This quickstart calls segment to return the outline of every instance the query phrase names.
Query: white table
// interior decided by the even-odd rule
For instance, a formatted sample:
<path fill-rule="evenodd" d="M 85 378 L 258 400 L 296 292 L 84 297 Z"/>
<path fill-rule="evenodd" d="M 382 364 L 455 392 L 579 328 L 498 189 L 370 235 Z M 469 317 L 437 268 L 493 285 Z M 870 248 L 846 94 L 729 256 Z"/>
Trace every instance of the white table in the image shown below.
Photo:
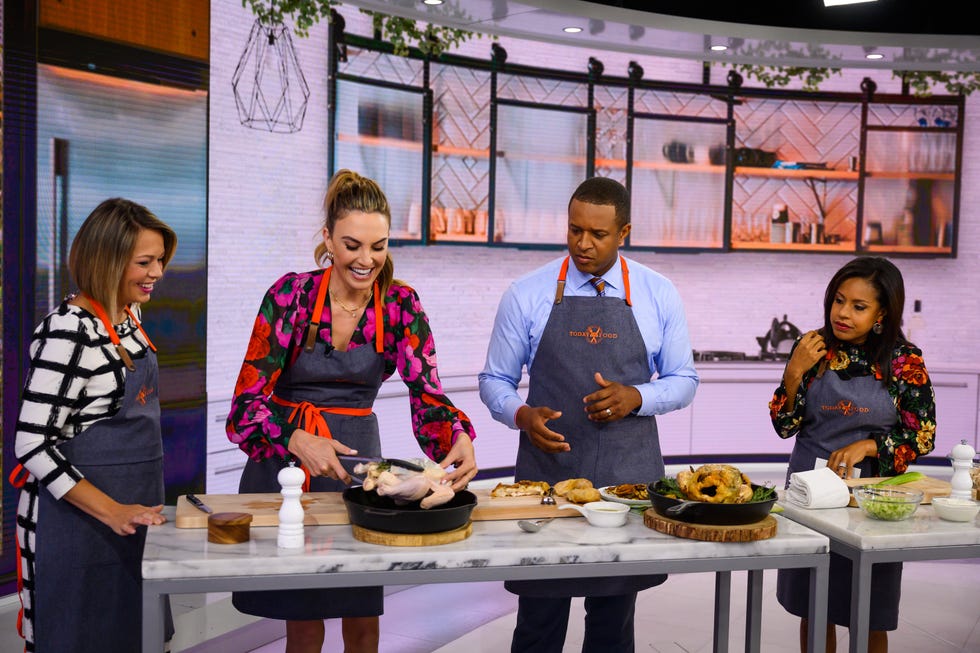
<path fill-rule="evenodd" d="M 777 515 L 777 536 L 750 543 L 710 543 L 664 535 L 645 526 L 639 514 L 631 514 L 626 527 L 597 529 L 578 517 L 557 519 L 534 535 L 521 531 L 514 521 L 474 521 L 472 536 L 460 542 L 428 547 L 381 546 L 355 540 L 349 525 L 305 527 L 305 548 L 294 550 L 278 549 L 276 527 L 254 527 L 249 542 L 227 545 L 208 543 L 206 529 L 178 529 L 173 525 L 174 507 L 167 507 L 168 523 L 150 528 L 143 560 L 143 652 L 162 651 L 165 598 L 170 594 L 322 587 L 340 587 L 540 579 L 666 573 L 715 572 L 715 615 L 713 651 L 728 651 L 731 580 L 731 571 L 748 570 L 745 651 L 760 651 L 763 570 L 785 568 L 809 568 L 811 581 L 809 650 L 824 650 L 826 614 L 816 607 L 826 605 L 829 562 L 829 538 Z"/>
<path fill-rule="evenodd" d="M 852 563 L 852 575 L 849 649 L 850 653 L 866 653 L 869 627 L 871 572 L 873 563 L 974 558 L 980 557 L 980 529 L 977 521 L 962 523 L 944 521 L 938 518 L 931 505 L 921 505 L 911 519 L 893 522 L 870 519 L 859 509 L 854 507 L 814 510 L 805 509 L 781 500 L 785 511 L 783 515 L 830 537 L 832 551 L 848 558 Z"/>

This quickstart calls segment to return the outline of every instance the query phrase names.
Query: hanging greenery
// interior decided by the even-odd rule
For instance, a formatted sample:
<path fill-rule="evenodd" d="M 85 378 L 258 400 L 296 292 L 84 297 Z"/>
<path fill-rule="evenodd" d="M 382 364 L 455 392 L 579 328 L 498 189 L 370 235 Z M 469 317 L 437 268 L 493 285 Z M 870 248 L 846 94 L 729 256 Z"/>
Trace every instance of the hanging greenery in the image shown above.
<path fill-rule="evenodd" d="M 742 64 L 715 62 L 715 64 L 730 68 L 770 88 L 777 86 L 786 86 L 795 80 L 801 81 L 803 91 L 818 91 L 820 85 L 832 75 L 840 75 L 842 68 L 827 66 L 819 67 Z M 980 72 L 932 71 L 911 71 L 893 70 L 892 76 L 900 79 L 907 85 L 910 92 L 917 96 L 929 96 L 936 87 L 945 88 L 948 93 L 968 95 L 976 90 L 980 90 Z M 734 54 L 756 58 L 766 58 L 774 61 L 798 59 L 816 59 L 831 62 L 835 59 L 827 50 L 819 46 L 809 46 L 805 51 L 797 49 L 790 42 L 771 41 L 751 47 L 746 47 L 741 43 Z M 906 51 L 910 60 L 921 61 L 928 53 L 916 51 Z M 947 54 L 942 54 L 944 62 Z"/>
<path fill-rule="evenodd" d="M 908 84 L 909 89 L 915 96 L 927 96 L 931 95 L 935 86 L 944 87 L 948 93 L 955 95 L 961 94 L 965 96 L 980 89 L 980 73 L 955 71 L 946 72 L 942 71 L 894 71 L 893 76 L 901 79 L 904 84 Z"/>
<path fill-rule="evenodd" d="M 731 68 L 763 84 L 768 88 L 776 86 L 786 86 L 795 79 L 799 79 L 802 83 L 802 90 L 812 92 L 818 91 L 820 83 L 825 82 L 832 74 L 841 75 L 841 69 L 825 67 L 815 68 L 792 66 L 765 66 L 749 64 L 730 64 Z"/>
<path fill-rule="evenodd" d="M 392 44 L 394 55 L 407 56 L 412 47 L 433 58 L 475 36 L 475 32 L 428 23 L 421 27 L 415 19 L 407 18 L 361 9 L 361 13 L 371 16 L 375 33 Z M 296 36 L 307 37 L 311 27 L 323 18 L 330 22 L 332 8 L 341 4 L 338 0 L 242 0 L 243 7 L 247 6 L 263 25 L 281 25 L 288 16 L 293 22 Z"/>

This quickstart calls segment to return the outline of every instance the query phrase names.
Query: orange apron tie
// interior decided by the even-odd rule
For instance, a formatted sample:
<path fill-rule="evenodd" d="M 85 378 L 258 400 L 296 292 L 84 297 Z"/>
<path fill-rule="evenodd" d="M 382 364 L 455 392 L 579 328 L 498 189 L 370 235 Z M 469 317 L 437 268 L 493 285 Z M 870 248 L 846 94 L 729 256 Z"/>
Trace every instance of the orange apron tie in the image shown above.
<path fill-rule="evenodd" d="M 305 352 L 312 352 L 315 347 L 315 343 L 322 317 L 323 308 L 328 289 L 330 276 L 332 270 L 332 266 L 325 269 L 321 279 L 314 305 L 311 322 L 308 328 L 304 348 Z M 373 305 L 375 316 L 375 343 L 377 353 L 383 353 L 383 337 L 384 333 L 383 324 L 383 303 L 378 283 L 376 281 L 373 286 Z"/>
<path fill-rule="evenodd" d="M 17 569 L 17 586 L 18 596 L 21 606 L 18 613 L 16 623 L 18 635 L 24 639 L 23 626 L 24 609 L 22 596 L 23 584 L 22 559 L 21 549 L 19 544 L 15 542 L 15 557 Z M 9 475 L 8 480 L 14 488 L 21 489 L 25 484 L 30 474 L 22 464 L 18 464 Z"/>
<path fill-rule="evenodd" d="M 294 408 L 289 417 L 289 422 L 317 436 L 332 439 L 332 435 L 323 414 L 326 413 L 353 416 L 366 416 L 373 413 L 372 407 L 361 408 L 343 407 L 320 407 L 306 401 L 300 402 L 291 402 L 273 395 L 272 400 L 281 405 Z M 300 462 L 299 467 L 304 470 L 305 480 L 302 488 L 304 492 L 310 492 L 310 481 L 311 477 L 308 469 Z"/>
<path fill-rule="evenodd" d="M 554 303 L 559 304 L 561 303 L 563 296 L 569 262 L 570 257 L 566 256 L 563 262 L 558 276 L 556 293 Z M 624 284 L 625 302 L 628 306 L 632 306 L 628 267 L 624 257 L 620 256 L 620 260 Z"/>
<path fill-rule="evenodd" d="M 81 294 L 92 304 L 97 316 L 104 325 L 111 341 L 128 370 L 135 371 L 136 368 L 127 350 L 122 345 L 119 337 L 103 306 L 91 297 L 84 293 Z M 128 306 L 124 310 L 131 317 L 146 340 L 149 347 L 155 352 L 156 348 L 153 344 L 137 319 Z"/>

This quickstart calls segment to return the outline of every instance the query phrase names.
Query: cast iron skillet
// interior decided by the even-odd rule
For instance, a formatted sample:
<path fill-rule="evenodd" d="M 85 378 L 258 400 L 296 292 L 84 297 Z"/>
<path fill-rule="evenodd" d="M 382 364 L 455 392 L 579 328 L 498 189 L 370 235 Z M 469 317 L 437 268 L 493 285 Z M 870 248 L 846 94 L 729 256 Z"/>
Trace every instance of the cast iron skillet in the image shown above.
<path fill-rule="evenodd" d="M 648 493 L 654 511 L 659 515 L 684 522 L 714 525 L 737 525 L 748 524 L 760 521 L 768 515 L 777 497 L 764 501 L 739 504 L 719 504 L 696 501 L 683 501 L 657 493 L 655 489 L 657 483 L 650 483 L 648 487 Z M 668 508 L 679 506 L 690 503 L 676 514 L 667 513 Z M 753 490 L 761 486 L 753 484 Z"/>
<path fill-rule="evenodd" d="M 477 502 L 476 496 L 472 492 L 465 490 L 459 492 L 447 503 L 428 509 L 422 509 L 417 501 L 399 506 L 389 497 L 380 496 L 374 491 L 365 491 L 361 485 L 344 489 L 343 497 L 351 523 L 370 530 L 394 533 L 420 534 L 442 532 L 454 530 L 465 525 L 469 520 L 471 513 Z"/>

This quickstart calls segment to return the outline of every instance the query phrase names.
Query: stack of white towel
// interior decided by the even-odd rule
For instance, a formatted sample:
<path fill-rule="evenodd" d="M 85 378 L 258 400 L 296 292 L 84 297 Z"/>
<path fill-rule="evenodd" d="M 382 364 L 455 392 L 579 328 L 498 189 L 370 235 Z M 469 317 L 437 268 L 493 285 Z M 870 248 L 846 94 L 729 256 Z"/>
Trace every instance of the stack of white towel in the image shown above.
<path fill-rule="evenodd" d="M 788 501 L 805 508 L 815 509 L 844 507 L 848 505 L 850 498 L 850 490 L 845 481 L 827 467 L 820 468 L 791 474 L 789 486 L 786 492 L 786 497 Z"/>

